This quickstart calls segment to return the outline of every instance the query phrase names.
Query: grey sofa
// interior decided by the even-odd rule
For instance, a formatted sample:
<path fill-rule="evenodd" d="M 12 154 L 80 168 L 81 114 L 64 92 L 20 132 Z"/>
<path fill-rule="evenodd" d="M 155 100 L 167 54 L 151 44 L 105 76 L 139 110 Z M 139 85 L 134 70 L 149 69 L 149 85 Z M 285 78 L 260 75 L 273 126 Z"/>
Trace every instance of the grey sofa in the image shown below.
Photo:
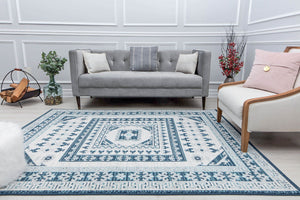
<path fill-rule="evenodd" d="M 80 96 L 107 97 L 190 97 L 201 96 L 203 109 L 205 109 L 205 101 L 208 94 L 210 74 L 211 53 L 209 51 L 197 50 L 199 55 L 198 62 L 195 74 L 186 74 L 179 72 L 175 72 L 176 65 L 179 55 L 183 53 L 192 53 L 192 51 L 183 51 L 179 50 L 167 51 L 159 51 L 158 54 L 159 66 L 158 71 L 152 72 L 130 71 L 130 62 L 129 58 L 130 52 L 127 50 L 113 50 L 109 51 L 95 50 L 70 50 L 69 55 L 72 86 L 72 91 L 77 101 L 78 109 L 80 109 Z M 83 52 L 100 53 L 106 53 L 107 58 L 111 71 L 92 74 L 88 74 L 83 59 Z"/>

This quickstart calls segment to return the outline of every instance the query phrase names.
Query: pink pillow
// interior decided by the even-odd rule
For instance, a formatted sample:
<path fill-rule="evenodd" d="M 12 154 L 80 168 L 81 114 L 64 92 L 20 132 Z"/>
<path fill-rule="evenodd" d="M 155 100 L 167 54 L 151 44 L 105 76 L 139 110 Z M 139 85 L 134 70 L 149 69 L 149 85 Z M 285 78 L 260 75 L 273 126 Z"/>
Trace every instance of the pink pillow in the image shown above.
<path fill-rule="evenodd" d="M 270 52 L 256 49 L 254 64 L 250 74 L 243 86 L 246 87 L 259 89 L 268 91 L 276 93 L 281 93 L 293 89 L 296 78 L 299 70 L 300 62 L 300 53 L 284 53 Z"/>

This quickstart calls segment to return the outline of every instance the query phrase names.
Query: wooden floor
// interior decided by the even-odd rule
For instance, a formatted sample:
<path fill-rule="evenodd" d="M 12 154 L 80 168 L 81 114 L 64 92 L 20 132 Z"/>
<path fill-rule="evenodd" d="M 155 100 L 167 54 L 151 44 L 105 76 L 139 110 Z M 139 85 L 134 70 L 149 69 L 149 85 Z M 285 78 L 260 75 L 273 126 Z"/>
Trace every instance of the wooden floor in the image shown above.
<path fill-rule="evenodd" d="M 250 141 L 270 160 L 285 174 L 295 183 L 300 187 L 300 133 L 252 133 L 250 137 Z M 197 110 L 202 109 L 201 98 L 190 99 L 185 99 L 133 98 L 111 99 L 83 98 L 81 99 L 82 109 L 90 110 L 95 109 L 99 110 L 122 109 L 154 109 L 158 110 L 175 109 L 193 109 Z M 75 98 L 65 97 L 63 104 L 55 106 L 46 106 L 37 98 L 26 100 L 28 101 L 23 102 L 23 108 L 20 108 L 18 104 L 5 104 L 0 107 L 0 121 L 9 121 L 17 123 L 22 126 L 28 123 L 50 109 L 77 109 Z M 21 199 L 37 199 L 35 200 L 51 199 L 55 200 L 62 199 L 74 199 L 78 200 L 87 199 L 103 199 L 107 200 L 114 199 L 128 199 L 132 200 L 143 199 L 177 199 L 175 200 L 187 199 L 191 200 L 196 199 L 207 199 L 211 200 L 228 199 L 232 200 L 239 199 L 290 199 L 296 199 L 300 200 L 300 197 L 266 196 L 245 196 L 239 195 L 233 196 L 225 195 L 207 196 L 209 195 L 193 196 L 116 196 L 106 196 L 103 195 L 99 196 L 0 196 L 0 200 Z M 216 109 L 216 98 L 208 98 L 207 101 L 206 109 Z"/>

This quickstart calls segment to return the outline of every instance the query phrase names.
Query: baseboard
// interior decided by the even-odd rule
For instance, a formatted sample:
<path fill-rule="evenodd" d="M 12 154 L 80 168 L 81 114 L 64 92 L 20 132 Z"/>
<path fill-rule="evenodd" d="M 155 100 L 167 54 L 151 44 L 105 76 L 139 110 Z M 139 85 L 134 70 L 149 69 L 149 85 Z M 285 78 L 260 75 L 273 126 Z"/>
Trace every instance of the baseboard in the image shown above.
<path fill-rule="evenodd" d="M 73 89 L 63 89 L 63 96 L 66 97 L 73 97 L 72 90 Z"/>

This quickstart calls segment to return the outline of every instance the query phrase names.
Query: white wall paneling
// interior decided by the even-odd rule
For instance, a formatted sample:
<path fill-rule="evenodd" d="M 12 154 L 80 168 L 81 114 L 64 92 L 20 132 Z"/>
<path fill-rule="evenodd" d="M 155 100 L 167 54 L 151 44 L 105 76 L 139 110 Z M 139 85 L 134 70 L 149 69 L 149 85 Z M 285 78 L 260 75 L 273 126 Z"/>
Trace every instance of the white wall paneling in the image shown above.
<path fill-rule="evenodd" d="M 247 34 L 248 40 L 244 59 L 245 65 L 241 72 L 236 76 L 236 80 L 242 80 L 248 77 L 253 62 L 255 49 L 262 49 L 281 52 L 288 45 L 300 46 L 300 0 L 251 0 L 247 1 L 239 0 L 134 0 L 87 0 L 83 1 L 63 0 L 0 0 L 0 53 L 1 57 L 0 70 L 0 79 L 7 72 L 16 66 L 25 68 L 30 72 L 43 84 L 47 83 L 49 79 L 41 69 L 37 69 L 41 56 L 42 51 L 56 50 L 60 56 L 68 58 L 68 50 L 73 49 L 127 49 L 131 46 L 159 46 L 159 50 L 178 49 L 206 49 L 212 51 L 210 95 L 217 96 L 217 86 L 225 80 L 218 63 L 218 57 L 221 53 L 221 43 L 226 36 L 225 31 L 231 23 L 235 26 L 237 35 Z M 71 95 L 70 90 L 71 86 L 70 82 L 69 62 L 67 62 L 64 70 L 56 78 L 58 82 L 62 84 L 67 95 Z"/>
<path fill-rule="evenodd" d="M 116 1 L 118 0 L 86 0 L 82 1 L 64 0 L 65 1 L 57 0 L 16 0 L 17 6 L 18 19 L 20 24 L 37 24 L 60 25 L 88 25 L 117 26 Z"/>
<path fill-rule="evenodd" d="M 178 26 L 178 0 L 150 0 L 152 1 L 146 0 L 123 0 L 123 14 L 124 26 Z"/>
<path fill-rule="evenodd" d="M 296 24 L 298 25 L 285 26 L 285 25 L 279 27 L 273 28 L 267 28 L 256 30 L 251 30 L 247 31 L 247 36 L 263 35 L 278 34 L 284 33 L 299 32 L 300 30 L 300 24 Z"/>
<path fill-rule="evenodd" d="M 228 0 L 224 1 L 216 0 L 184 0 L 184 26 L 218 26 L 239 25 L 240 5 L 240 0 Z"/>
<path fill-rule="evenodd" d="M 17 58 L 16 45 L 15 41 L 11 40 L 0 40 L 0 53 L 1 57 L 0 70 L 0 80 L 1 82 L 6 73 L 15 68 L 18 67 L 18 62 Z"/>
<path fill-rule="evenodd" d="M 40 69 L 38 69 L 38 65 L 41 59 L 41 52 L 45 52 L 47 53 L 52 50 L 55 50 L 59 56 L 69 59 L 69 55 L 68 54 L 69 50 L 76 49 L 118 49 L 118 43 L 114 42 L 102 42 L 80 41 L 51 41 L 27 40 L 23 40 L 22 43 L 22 49 L 24 58 L 24 67 L 28 68 L 37 79 L 42 83 L 48 82 L 48 78 L 45 72 Z M 59 83 L 71 83 L 70 78 L 69 60 L 65 65 L 65 69 L 61 73 L 55 77 Z"/>
<path fill-rule="evenodd" d="M 248 24 L 253 24 L 265 22 L 293 16 L 298 15 L 300 15 L 300 1 L 298 0 L 264 0 L 265 1 L 257 0 L 250 0 Z"/>
<path fill-rule="evenodd" d="M 11 24 L 12 22 L 11 4 L 10 0 L 0 0 L 0 24 Z"/>
<path fill-rule="evenodd" d="M 141 46 L 139 47 L 146 46 L 158 46 L 159 48 L 159 50 L 176 50 L 177 48 L 177 43 L 175 42 L 125 42 L 124 45 L 124 49 L 128 50 L 131 48 L 129 47 L 137 46 Z"/>

